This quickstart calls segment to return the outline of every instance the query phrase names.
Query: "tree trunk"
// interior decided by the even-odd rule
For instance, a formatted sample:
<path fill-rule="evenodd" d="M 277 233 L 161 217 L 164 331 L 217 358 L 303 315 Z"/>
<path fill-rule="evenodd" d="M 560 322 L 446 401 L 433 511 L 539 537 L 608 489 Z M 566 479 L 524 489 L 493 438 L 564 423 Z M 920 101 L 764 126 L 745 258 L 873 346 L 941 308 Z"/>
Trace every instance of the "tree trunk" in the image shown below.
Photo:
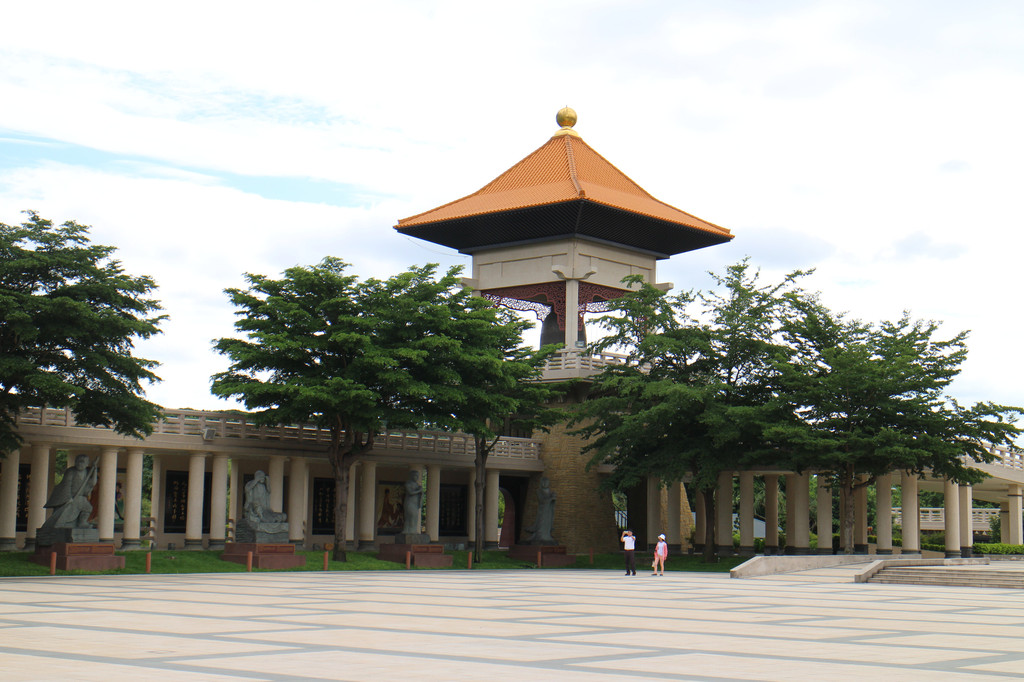
<path fill-rule="evenodd" d="M 486 464 L 489 453 L 481 439 L 476 438 L 475 473 L 474 487 L 475 491 L 475 510 L 474 519 L 475 531 L 474 554 L 473 563 L 480 563 L 482 559 L 482 554 L 484 543 L 484 530 L 485 526 L 484 513 L 484 493 L 486 473 Z"/>
<path fill-rule="evenodd" d="M 334 540 L 333 561 L 348 561 L 345 549 L 346 538 L 345 533 L 347 523 L 348 501 L 350 466 L 345 464 L 345 458 L 331 458 L 332 464 L 337 463 L 334 467 L 335 485 L 334 530 Z"/>
<path fill-rule="evenodd" d="M 704 503 L 705 539 L 703 556 L 705 563 L 713 563 L 717 561 L 717 551 L 715 530 L 717 525 L 715 512 L 716 502 L 716 491 L 717 485 L 707 490 L 703 491 Z"/>

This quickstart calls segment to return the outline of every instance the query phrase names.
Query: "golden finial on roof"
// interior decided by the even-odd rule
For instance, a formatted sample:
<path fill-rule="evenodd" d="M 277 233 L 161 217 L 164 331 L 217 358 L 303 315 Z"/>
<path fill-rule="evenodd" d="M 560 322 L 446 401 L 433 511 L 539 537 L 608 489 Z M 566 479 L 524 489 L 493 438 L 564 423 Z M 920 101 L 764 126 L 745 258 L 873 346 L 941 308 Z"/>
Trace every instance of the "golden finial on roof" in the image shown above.
<path fill-rule="evenodd" d="M 553 136 L 560 136 L 569 135 L 579 137 L 579 135 L 573 128 L 577 121 L 577 113 L 571 108 L 567 106 L 559 110 L 556 116 L 556 121 L 560 127 Z"/>

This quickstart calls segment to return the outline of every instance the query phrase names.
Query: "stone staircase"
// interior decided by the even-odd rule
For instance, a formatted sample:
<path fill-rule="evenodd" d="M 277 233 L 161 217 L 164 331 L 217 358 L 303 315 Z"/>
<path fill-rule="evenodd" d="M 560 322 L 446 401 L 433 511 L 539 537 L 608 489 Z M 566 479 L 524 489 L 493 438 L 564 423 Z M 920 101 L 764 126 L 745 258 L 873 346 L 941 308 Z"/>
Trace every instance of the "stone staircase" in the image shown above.
<path fill-rule="evenodd" d="M 1022 567 L 968 566 L 890 566 L 881 569 L 869 578 L 868 582 L 878 583 L 973 587 L 1004 588 L 1024 589 L 1024 571 Z"/>

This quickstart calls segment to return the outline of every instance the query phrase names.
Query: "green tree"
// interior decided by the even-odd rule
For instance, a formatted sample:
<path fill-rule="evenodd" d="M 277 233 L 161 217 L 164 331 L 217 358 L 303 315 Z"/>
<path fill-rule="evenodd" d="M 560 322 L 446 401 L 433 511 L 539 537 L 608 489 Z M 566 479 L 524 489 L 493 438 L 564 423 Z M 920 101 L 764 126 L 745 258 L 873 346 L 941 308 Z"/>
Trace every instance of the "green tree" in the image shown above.
<path fill-rule="evenodd" d="M 715 560 L 715 504 L 731 505 L 732 499 L 716 500 L 718 474 L 757 460 L 772 445 L 765 437 L 767 427 L 792 418 L 791 406 L 779 398 L 777 364 L 786 351 L 775 342 L 785 314 L 786 293 L 803 273 L 794 272 L 778 283 L 765 285 L 744 260 L 714 279 L 718 289 L 700 294 L 686 293 L 671 298 L 634 276 L 623 281 L 638 287 L 613 304 L 615 313 L 600 320 L 611 334 L 595 343 L 596 350 L 621 349 L 628 353 L 627 364 L 609 367 L 594 380 L 592 398 L 585 402 L 574 419 L 579 433 L 591 439 L 585 450 L 591 454 L 590 467 L 607 461 L 616 467 L 602 485 L 624 491 L 655 475 L 666 484 L 688 477 L 691 485 L 705 495 L 705 560 Z"/>
<path fill-rule="evenodd" d="M 450 426 L 473 436 L 475 447 L 475 529 L 474 562 L 481 562 L 484 539 L 484 492 L 487 459 L 503 436 L 532 433 L 536 429 L 545 429 L 563 416 L 562 411 L 551 407 L 551 400 L 562 389 L 538 382 L 544 363 L 557 346 L 546 346 L 540 352 L 521 345 L 522 333 L 533 324 L 508 311 L 494 308 L 485 298 L 470 298 L 465 303 L 466 321 L 451 332 L 459 344 L 457 351 L 449 356 L 453 372 L 460 377 L 455 390 L 447 393 L 447 410 L 452 416 Z"/>
<path fill-rule="evenodd" d="M 371 454 L 376 436 L 386 428 L 448 428 L 475 424 L 475 412 L 465 406 L 471 401 L 484 403 L 503 416 L 508 406 L 495 397 L 472 391 L 471 369 L 478 371 L 472 382 L 488 377 L 497 382 L 506 378 L 500 364 L 521 328 L 510 320 L 502 320 L 486 300 L 474 296 L 459 283 L 457 267 L 436 279 L 436 265 L 416 267 L 386 280 L 361 280 L 344 272 L 348 266 L 337 258 L 326 258 L 317 266 L 289 268 L 280 280 L 248 273 L 249 289 L 227 289 L 240 317 L 235 326 L 248 338 L 222 338 L 215 343 L 218 351 L 231 359 L 231 367 L 213 378 L 213 393 L 224 397 L 239 396 L 261 424 L 314 423 L 331 431 L 328 453 L 336 481 L 334 557 L 345 560 L 345 523 L 348 510 L 348 480 L 350 465 Z"/>
<path fill-rule="evenodd" d="M 788 391 L 801 420 L 779 425 L 775 436 L 787 443 L 793 458 L 788 464 L 799 470 L 813 470 L 832 478 L 834 487 L 846 493 L 840 516 L 848 554 L 853 551 L 854 490 L 873 484 L 877 476 L 893 471 L 924 472 L 961 483 L 976 483 L 985 476 L 969 465 L 993 460 L 983 442 L 1011 446 L 1020 430 L 1013 424 L 1021 409 L 982 402 L 966 409 L 944 393 L 967 357 L 966 331 L 947 339 L 936 338 L 938 323 L 911 320 L 909 315 L 874 326 L 834 314 L 814 298 L 792 298 L 798 311 L 783 332 L 794 351 L 792 361 L 782 366 Z"/>
<path fill-rule="evenodd" d="M 58 227 L 29 210 L 28 220 L 16 227 L 0 223 L 0 457 L 21 443 L 15 427 L 20 410 L 34 406 L 70 408 L 79 423 L 108 426 L 125 435 L 140 436 L 151 432 L 151 424 L 159 414 L 159 406 L 145 400 L 142 382 L 160 381 L 152 371 L 159 363 L 133 356 L 134 342 L 154 335 L 165 316 L 156 314 L 161 305 L 147 296 L 156 288 L 151 277 L 126 275 L 119 262 L 111 257 L 116 248 L 89 243 L 88 227 L 69 220 Z"/>

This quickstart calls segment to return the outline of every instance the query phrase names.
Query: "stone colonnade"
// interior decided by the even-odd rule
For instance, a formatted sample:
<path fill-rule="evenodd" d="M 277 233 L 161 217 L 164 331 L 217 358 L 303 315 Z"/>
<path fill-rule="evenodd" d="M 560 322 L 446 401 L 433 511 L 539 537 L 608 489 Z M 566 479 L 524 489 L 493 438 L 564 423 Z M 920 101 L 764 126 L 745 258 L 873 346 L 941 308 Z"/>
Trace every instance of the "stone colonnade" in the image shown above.
<path fill-rule="evenodd" d="M 810 474 L 761 474 L 765 487 L 765 554 L 808 554 L 812 552 L 810 544 L 810 485 L 816 485 L 817 501 L 816 527 L 828 529 L 828 542 L 818 542 L 817 553 L 832 554 L 832 503 L 835 492 L 825 485 L 826 481 Z M 717 551 L 731 554 L 734 523 L 733 494 L 734 477 L 738 475 L 739 499 L 736 522 L 739 532 L 739 550 L 741 554 L 754 554 L 754 472 L 722 472 L 719 477 L 715 498 L 729 500 L 730 504 L 716 505 L 714 522 Z M 891 473 L 876 478 L 876 519 L 893 518 L 892 485 L 901 484 L 902 502 L 898 521 L 902 529 L 902 553 L 920 553 L 919 480 L 917 476 L 904 473 Z M 970 556 L 972 544 L 972 489 L 970 485 L 959 485 L 944 481 L 945 516 L 945 552 L 948 557 Z M 1022 526 L 1022 485 L 1007 483 L 1007 502 L 1002 505 L 1002 541 L 1011 544 L 1024 544 L 1024 530 Z M 868 552 L 868 530 L 867 487 L 854 492 L 855 525 L 853 530 L 855 551 Z M 702 548 L 705 541 L 704 501 L 701 493 L 696 491 L 694 509 L 695 515 L 694 544 Z M 882 555 L 893 554 L 893 524 L 878 521 L 876 553 Z M 779 477 L 785 478 L 786 501 L 785 548 L 779 545 Z"/>
<path fill-rule="evenodd" d="M 158 453 L 141 448 L 105 447 L 97 449 L 60 445 L 72 463 L 76 455 L 86 452 L 98 463 L 98 481 L 94 491 L 94 519 L 101 542 L 111 542 L 123 549 L 139 549 L 147 538 L 160 548 L 221 549 L 230 538 L 231 522 L 242 517 L 244 480 L 260 469 L 267 473 L 271 494 L 271 509 L 288 513 L 289 540 L 302 548 L 333 542 L 333 508 L 326 509 L 325 498 L 333 501 L 334 481 L 330 467 L 322 457 L 250 454 L 239 458 L 216 452 Z M 434 543 L 453 534 L 442 534 L 442 516 L 451 527 L 453 510 L 464 514 L 464 526 L 455 541 L 475 540 L 475 470 L 470 466 L 451 467 L 432 463 L 381 463 L 371 460 L 353 465 L 349 473 L 346 537 L 350 548 L 369 549 L 383 541 L 378 529 L 381 501 L 378 494 L 379 484 L 403 485 L 410 471 L 417 469 L 424 480 L 425 532 Z M 34 550 L 36 531 L 49 513 L 43 506 L 54 484 L 56 445 L 37 441 L 12 452 L 0 465 L 0 551 Z M 485 546 L 496 549 L 498 543 L 498 508 L 500 471 L 490 469 L 485 482 Z M 141 519 L 143 488 L 143 456 L 153 454 L 150 526 Z M 314 482 L 329 493 L 314 501 Z M 312 523 L 329 511 L 327 523 Z M 449 491 L 442 511 L 443 486 Z"/>

